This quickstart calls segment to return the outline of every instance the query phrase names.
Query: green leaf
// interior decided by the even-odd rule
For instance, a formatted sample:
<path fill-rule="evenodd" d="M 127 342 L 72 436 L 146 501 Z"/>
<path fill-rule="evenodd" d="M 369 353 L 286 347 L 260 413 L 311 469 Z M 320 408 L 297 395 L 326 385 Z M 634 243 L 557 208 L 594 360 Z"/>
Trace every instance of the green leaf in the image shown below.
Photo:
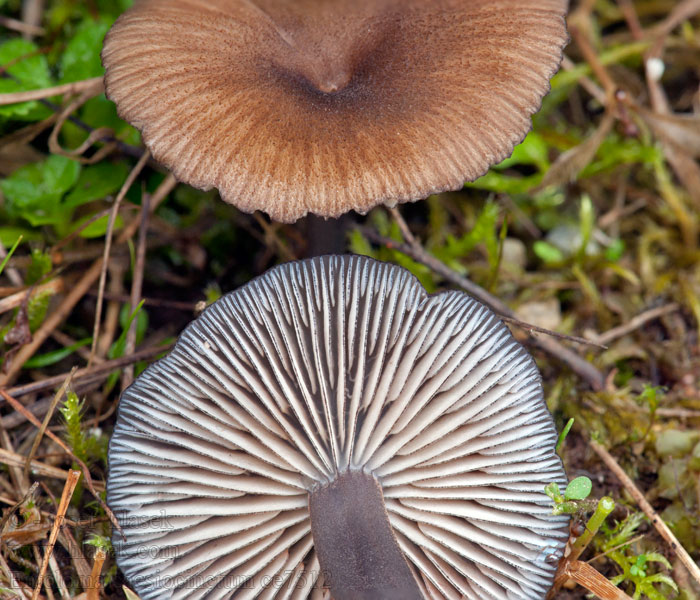
<path fill-rule="evenodd" d="M 9 77 L 0 77 L 0 93 L 11 93 L 45 88 L 53 85 L 51 78 L 47 59 L 40 51 L 39 47 L 31 41 L 16 38 L 0 44 L 0 65 L 9 65 L 6 70 Z M 36 101 L 13 104 L 0 107 L 0 117 L 12 118 L 22 120 L 38 120 L 44 118 L 50 114 L 50 110 Z"/>
<path fill-rule="evenodd" d="M 78 349 L 90 344 L 93 338 L 85 338 L 67 347 L 63 348 L 43 354 L 35 356 L 30 359 L 23 364 L 23 368 L 36 369 L 47 367 L 57 363 L 71 355 Z"/>
<path fill-rule="evenodd" d="M 672 588 L 676 592 L 678 592 L 678 587 L 676 583 L 668 576 L 664 574 L 658 574 L 648 575 L 645 579 L 645 583 L 663 583 L 667 585 Z M 671 568 L 669 564 L 669 568 Z"/>
<path fill-rule="evenodd" d="M 355 254 L 373 257 L 375 257 L 375 252 L 371 244 L 362 234 L 358 229 L 354 228 L 349 234 L 349 250 Z"/>
<path fill-rule="evenodd" d="M 517 177 L 505 175 L 493 170 L 491 170 L 472 183 L 467 183 L 466 186 L 505 194 L 514 195 L 525 194 L 540 183 L 542 179 L 542 174 Z"/>
<path fill-rule="evenodd" d="M 576 478 L 569 483 L 564 493 L 565 500 L 584 500 L 589 496 L 592 490 L 592 483 L 589 478 L 582 476 Z"/>
<path fill-rule="evenodd" d="M 545 264 L 558 264 L 564 262 L 565 258 L 562 252 L 557 248 L 551 244 L 542 240 L 538 240 L 533 245 L 533 251 Z"/>
<path fill-rule="evenodd" d="M 69 41 L 61 58 L 60 66 L 61 70 L 61 82 L 66 83 L 101 76 L 104 72 L 100 58 L 100 53 L 104 37 L 110 26 L 109 21 L 86 19 L 78 28 L 74 37 Z"/>
<path fill-rule="evenodd" d="M 84 543 L 100 549 L 107 554 L 111 552 L 113 547 L 110 539 L 106 537 L 93 533 Z"/>
<path fill-rule="evenodd" d="M 668 560 L 665 556 L 659 553 L 655 552 L 648 552 L 644 554 L 645 558 L 645 562 L 656 562 L 664 565 L 667 569 L 671 570 L 672 566 Z"/>
<path fill-rule="evenodd" d="M 624 254 L 626 247 L 625 242 L 620 239 L 615 239 L 606 249 L 604 255 L 606 259 L 611 262 L 616 262 L 620 260 Z"/>
<path fill-rule="evenodd" d="M 550 165 L 548 154 L 549 150 L 546 141 L 537 133 L 532 130 L 520 144 L 515 147 L 511 156 L 494 167 L 497 169 L 503 169 L 511 167 L 515 165 L 534 165 L 542 172 L 546 171 Z"/>
<path fill-rule="evenodd" d="M 44 239 L 41 233 L 33 229 L 22 227 L 9 226 L 5 227 L 0 227 L 0 242 L 6 247 L 11 247 L 16 243 L 18 239 L 22 238 L 22 241 L 36 241 Z"/>
<path fill-rule="evenodd" d="M 32 226 L 55 225 L 69 221 L 72 215 L 72 209 L 62 205 L 61 200 L 64 194 L 77 182 L 81 168 L 79 163 L 63 156 L 53 155 L 44 161 L 27 165 L 17 170 L 9 177 L 0 183 L 0 187 L 5 197 L 5 206 L 9 216 L 26 219 Z"/>
<path fill-rule="evenodd" d="M 83 229 L 80 233 L 81 237 L 89 239 L 103 237 L 107 232 L 109 221 L 109 215 L 104 215 Z M 114 231 L 122 229 L 124 222 L 121 216 L 117 215 L 115 220 Z M 78 221 L 73 229 L 77 229 L 93 216 L 88 216 Z"/>
<path fill-rule="evenodd" d="M 450 236 L 447 241 L 447 251 L 450 256 L 465 256 L 471 252 L 477 244 L 483 243 L 487 248 L 490 264 L 493 264 L 498 258 L 498 239 L 496 231 L 499 214 L 499 208 L 497 204 L 493 202 L 487 202 L 479 215 L 473 228 L 467 233 L 458 239 Z"/>
<path fill-rule="evenodd" d="M 83 169 L 75 186 L 64 200 L 64 204 L 73 208 L 92 201 L 104 198 L 117 192 L 124 182 L 128 174 L 129 170 L 125 163 L 121 162 L 114 164 L 103 162 L 96 165 L 89 166 Z"/>

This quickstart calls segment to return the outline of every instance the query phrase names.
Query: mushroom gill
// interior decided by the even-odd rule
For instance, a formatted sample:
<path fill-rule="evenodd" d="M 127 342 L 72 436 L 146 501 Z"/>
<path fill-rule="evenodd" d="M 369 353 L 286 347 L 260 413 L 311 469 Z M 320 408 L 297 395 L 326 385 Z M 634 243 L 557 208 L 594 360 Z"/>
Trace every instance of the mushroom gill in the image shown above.
<path fill-rule="evenodd" d="M 461 292 L 449 291 L 430 296 L 407 270 L 363 257 L 331 256 L 280 265 L 215 303 L 185 330 L 171 354 L 149 367 L 123 395 L 109 453 L 108 502 L 127 536 L 114 535 L 118 564 L 142 599 L 305 598 L 368 599 L 393 598 L 542 599 L 553 580 L 556 561 L 568 537 L 567 517 L 553 516 L 544 488 L 548 482 L 566 483 L 561 461 L 555 453 L 556 431 L 543 399 L 540 378 L 533 361 L 492 311 Z"/>
<path fill-rule="evenodd" d="M 182 181 L 203 189 L 218 188 L 224 200 L 247 212 L 262 210 L 278 221 L 291 222 L 308 213 L 334 218 L 352 209 L 364 213 L 378 204 L 417 200 L 439 191 L 457 188 L 483 174 L 489 166 L 507 157 L 531 127 L 530 116 L 536 111 L 559 64 L 566 35 L 564 19 L 568 0 L 140 0 L 116 22 L 105 40 L 103 55 L 107 95 L 116 103 L 121 116 L 141 130 L 150 152 Z"/>

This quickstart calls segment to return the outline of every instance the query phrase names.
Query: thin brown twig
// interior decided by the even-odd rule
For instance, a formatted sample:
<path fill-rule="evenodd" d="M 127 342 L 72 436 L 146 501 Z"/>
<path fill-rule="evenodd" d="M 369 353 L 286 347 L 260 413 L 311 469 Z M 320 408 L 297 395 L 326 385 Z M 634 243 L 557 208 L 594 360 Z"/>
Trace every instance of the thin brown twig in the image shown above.
<path fill-rule="evenodd" d="M 18 501 L 8 499 L 11 507 L 4 511 L 4 514 L 0 520 L 0 534 L 2 533 L 6 524 L 14 513 L 30 498 L 33 496 L 40 483 L 36 482 L 24 493 L 22 498 Z"/>
<path fill-rule="evenodd" d="M 42 99 L 60 95 L 81 93 L 87 90 L 92 90 L 100 86 L 104 77 L 98 77 L 47 88 L 17 92 L 0 94 L 0 106 Z"/>
<path fill-rule="evenodd" d="M 698 584 L 700 584 L 700 568 L 695 562 L 675 536 L 634 483 L 604 446 L 594 440 L 590 440 L 589 445 L 615 475 L 635 501 L 661 536 L 668 544 Z"/>
<path fill-rule="evenodd" d="M 70 556 L 82 588 L 85 590 L 90 586 L 90 577 L 91 569 L 83 554 L 80 544 L 76 540 L 70 530 L 67 528 L 63 530 L 58 539 L 62 546 L 66 549 Z M 63 522 L 72 527 L 78 526 L 75 523 L 70 521 L 65 517 Z"/>
<path fill-rule="evenodd" d="M 98 548 L 95 554 L 93 565 L 90 577 L 90 584 L 86 591 L 87 591 L 87 595 L 86 600 L 99 600 L 100 584 L 100 576 L 106 557 L 105 552 L 100 548 Z"/>
<path fill-rule="evenodd" d="M 50 582 L 44 579 L 44 590 L 46 594 L 48 600 L 55 600 L 51 586 Z M 36 544 L 32 544 L 32 549 L 36 563 L 37 564 L 42 564 L 42 557 L 40 552 Z M 52 572 L 55 578 L 55 572 L 52 568 Z M 49 561 L 49 566 L 52 567 L 51 561 Z M 64 598 L 63 594 L 61 598 Z M 60 590 L 60 584 L 59 587 Z"/>
<path fill-rule="evenodd" d="M 50 429 L 46 429 L 46 435 L 53 441 L 79 465 L 84 477 L 86 485 L 93 496 L 100 504 L 103 509 L 117 530 L 121 532 L 121 528 L 111 510 L 105 503 L 101 496 L 97 491 L 94 486 L 90 472 L 86 464 L 74 454 L 72 450 L 57 436 L 50 430 Z M 17 411 L 21 412 L 35 427 L 40 428 L 41 424 L 26 408 L 4 390 L 0 388 L 0 395 Z"/>
<path fill-rule="evenodd" d="M 500 316 L 516 319 L 514 312 L 500 300 L 473 282 L 457 273 L 440 261 L 425 251 L 420 244 L 414 245 L 396 242 L 379 234 L 372 228 L 360 227 L 363 234 L 372 241 L 398 251 L 423 264 L 452 283 L 464 289 L 468 293 L 490 307 Z M 551 337 L 541 337 L 533 334 L 532 339 L 535 345 L 556 359 L 564 363 L 589 384 L 593 389 L 598 391 L 605 388 L 605 376 L 593 365 L 568 348 L 567 348 Z"/>
<path fill-rule="evenodd" d="M 55 395 L 42 423 L 36 435 L 31 448 L 26 459 L 24 469 L 25 476 L 28 477 L 32 461 L 52 417 L 56 407 L 70 385 L 72 378 L 78 368 L 74 366 Z"/>
<path fill-rule="evenodd" d="M 101 267 L 101 262 L 99 258 L 83 275 L 70 290 L 58 307 L 48 315 L 40 327 L 33 335 L 32 341 L 20 348 L 5 373 L 0 375 L 0 387 L 7 386 L 17 377 L 24 363 L 31 358 L 52 332 L 69 315 L 73 308 L 80 300 L 94 283 L 99 275 Z"/>
<path fill-rule="evenodd" d="M 71 470 L 68 476 L 57 511 L 56 515 L 46 548 L 43 561 L 32 597 L 32 600 L 38 600 L 40 592 L 49 564 L 49 559 L 53 552 L 63 520 L 80 477 L 80 472 Z"/>
<path fill-rule="evenodd" d="M 63 470 L 41 462 L 34 459 L 31 464 L 32 473 L 37 475 L 44 476 L 56 479 L 67 479 L 67 472 Z M 0 461 L 9 466 L 15 466 L 19 468 L 23 468 L 24 462 L 24 456 L 0 448 Z"/>
<path fill-rule="evenodd" d="M 8 463 L 10 477 L 16 490 L 19 490 L 21 494 L 24 494 L 30 487 L 28 479 L 19 465 L 13 465 Z M 2 423 L 0 421 L 0 438 L 2 449 L 5 452 L 12 454 L 16 454 L 12 441 Z"/>
<path fill-rule="evenodd" d="M 606 98 L 606 105 L 613 98 L 614 94 L 618 87 L 606 68 L 601 62 L 588 37 L 576 23 L 570 23 L 569 30 L 571 36 L 577 44 L 585 60 L 590 66 L 592 71 L 605 90 Z"/>
<path fill-rule="evenodd" d="M 593 567 L 586 563 L 581 561 L 569 561 L 564 570 L 563 575 L 571 579 L 600 598 L 607 600 L 632 600 L 632 598 L 613 584 Z"/>
<path fill-rule="evenodd" d="M 130 355 L 106 361 L 98 365 L 78 369 L 73 377 L 74 383 L 84 379 L 95 377 L 105 377 L 112 372 L 125 366 L 142 360 L 146 360 L 168 351 L 173 345 L 164 345 L 160 346 L 153 346 L 137 351 Z M 64 373 L 59 375 L 43 379 L 43 380 L 26 384 L 3 390 L 8 394 L 16 398 L 29 394 L 49 390 L 62 383 L 69 373 Z M 4 417 L 5 420 L 10 417 Z"/>
<path fill-rule="evenodd" d="M 627 322 L 621 325 L 608 330 L 601 334 L 595 336 L 592 340 L 600 344 L 607 344 L 640 328 L 647 323 L 660 317 L 680 310 L 681 306 L 675 303 L 671 303 L 666 305 L 648 310 L 634 317 Z"/>
<path fill-rule="evenodd" d="M 62 292 L 64 285 L 64 281 L 62 277 L 58 277 L 47 282 L 15 293 L 0 300 L 0 314 L 21 306 L 26 299 L 27 294 L 36 295 L 46 292 L 56 294 Z"/>
<path fill-rule="evenodd" d="M 114 132 L 109 127 L 91 128 L 86 139 L 75 149 L 64 149 L 59 140 L 59 135 L 66 121 L 70 119 L 72 114 L 89 100 L 104 91 L 104 83 L 99 77 L 98 80 L 92 82 L 92 86 L 86 87 L 78 97 L 62 109 L 48 139 L 48 145 L 51 153 L 65 156 L 84 164 L 95 164 L 108 155 L 118 147 L 118 143 L 114 138 Z M 82 156 L 96 141 L 104 144 L 89 157 Z"/>
<path fill-rule="evenodd" d="M 0 16 L 0 26 L 4 27 L 7 29 L 20 33 L 33 36 L 42 36 L 46 34 L 45 30 L 41 27 L 26 23 L 23 21 L 4 16 Z"/>
<path fill-rule="evenodd" d="M 136 256 L 134 263 L 130 301 L 130 311 L 134 311 L 141 299 L 145 266 L 146 252 L 146 244 L 150 213 L 150 195 L 145 192 L 142 196 L 142 201 L 141 220 L 137 245 Z M 129 355 L 135 351 L 138 318 L 134 318 L 127 333 L 124 354 Z M 133 381 L 134 373 L 133 364 L 129 364 L 124 368 L 122 376 L 122 390 L 126 389 Z"/>
<path fill-rule="evenodd" d="M 71 600 L 71 595 L 66 585 L 59 565 L 54 554 L 52 553 L 49 558 L 49 565 L 63 600 Z M 46 590 L 51 589 L 47 585 Z M 65 517 L 64 522 L 65 524 Z"/>
<path fill-rule="evenodd" d="M 103 296 L 106 282 L 107 270 L 111 250 L 114 228 L 119 208 L 124 197 L 133 184 L 136 179 L 147 163 L 150 153 L 146 150 L 128 176 L 114 201 L 110 215 L 108 226 L 105 238 L 105 243 L 103 257 L 100 266 L 100 275 L 97 301 L 93 331 L 93 338 L 91 352 L 91 359 L 96 354 L 100 331 L 102 314 Z M 92 360 L 88 360 L 88 366 L 91 364 Z"/>
<path fill-rule="evenodd" d="M 22 3 L 22 11 L 21 13 L 22 21 L 28 25 L 34 27 L 40 27 L 45 6 L 45 0 L 24 0 Z M 34 34 L 26 31 L 24 34 L 25 39 L 31 38 Z"/>
<path fill-rule="evenodd" d="M 6 561 L 4 556 L 0 552 L 0 566 L 4 575 L 6 576 L 13 591 L 16 594 L 23 600 L 25 600 L 26 596 L 23 588 L 19 584 L 15 577 L 15 572 L 11 569 Z"/>
<path fill-rule="evenodd" d="M 637 41 L 644 39 L 644 32 L 632 0 L 617 0 L 618 5 L 627 23 L 633 39 Z"/>
<path fill-rule="evenodd" d="M 199 302 L 187 302 L 158 298 L 142 297 L 141 299 L 144 303 L 145 306 L 168 308 L 180 311 L 197 312 Z M 104 297 L 107 300 L 113 300 L 119 302 L 130 302 L 130 295 L 105 292 Z M 90 291 L 88 295 L 96 295 L 96 292 Z"/>

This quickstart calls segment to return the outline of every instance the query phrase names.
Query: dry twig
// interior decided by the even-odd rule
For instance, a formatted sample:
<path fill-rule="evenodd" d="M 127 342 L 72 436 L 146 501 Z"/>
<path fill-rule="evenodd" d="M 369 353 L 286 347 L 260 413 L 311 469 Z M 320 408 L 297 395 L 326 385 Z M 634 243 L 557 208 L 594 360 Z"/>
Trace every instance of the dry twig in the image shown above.
<path fill-rule="evenodd" d="M 121 532 L 121 528 L 118 523 L 111 510 L 105 503 L 101 496 L 95 488 L 90 472 L 86 464 L 74 454 L 72 450 L 57 436 L 50 430 L 46 430 L 46 435 L 53 441 L 78 464 L 83 474 L 86 485 L 96 500 L 97 500 L 116 528 Z M 0 394 L 15 410 L 21 412 L 36 428 L 41 428 L 41 423 L 22 405 L 4 390 L 0 388 Z"/>
<path fill-rule="evenodd" d="M 632 480 L 620 466 L 612 455 L 598 442 L 591 440 L 589 445 L 615 475 L 651 522 L 658 532 L 676 554 L 696 582 L 700 585 L 700 569 L 677 539 L 673 533 L 647 500 Z"/>
<path fill-rule="evenodd" d="M 517 320 L 514 312 L 500 300 L 473 282 L 457 273 L 423 249 L 421 245 L 411 236 L 415 244 L 402 244 L 378 234 L 373 228 L 361 228 L 364 235 L 374 242 L 398 251 L 425 265 L 448 281 L 462 288 L 468 293 L 493 309 L 499 316 Z M 532 340 L 535 345 L 556 359 L 565 363 L 578 375 L 582 378 L 595 390 L 603 390 L 605 385 L 605 376 L 590 363 L 569 349 L 550 337 L 542 337 L 532 334 Z"/>
<path fill-rule="evenodd" d="M 32 597 L 32 600 L 38 600 L 41 588 L 49 565 L 49 561 L 56 543 L 60 529 L 63 524 L 63 520 L 80 477 L 80 472 L 70 470 L 57 511 L 56 515 L 46 548 L 44 558 Z"/>
<path fill-rule="evenodd" d="M 99 88 L 102 83 L 103 77 L 94 78 L 65 84 L 53 87 L 19 92 L 0 94 L 0 106 L 42 99 L 60 95 L 82 93 L 88 90 L 92 91 Z"/>

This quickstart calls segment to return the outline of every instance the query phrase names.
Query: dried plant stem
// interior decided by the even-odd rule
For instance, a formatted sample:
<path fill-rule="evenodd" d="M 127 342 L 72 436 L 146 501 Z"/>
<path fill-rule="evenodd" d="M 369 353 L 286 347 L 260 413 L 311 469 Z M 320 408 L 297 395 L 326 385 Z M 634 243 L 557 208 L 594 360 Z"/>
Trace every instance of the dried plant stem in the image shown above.
<path fill-rule="evenodd" d="M 46 435 L 53 441 L 78 464 L 83 474 L 86 485 L 95 499 L 99 502 L 105 512 L 117 530 L 122 531 L 114 515 L 95 488 L 88 468 L 82 460 L 76 456 L 70 448 L 57 436 L 50 430 L 46 430 Z M 8 395 L 4 390 L 0 389 L 0 395 L 16 410 L 20 412 L 37 428 L 41 428 L 41 423 L 21 404 L 11 396 Z"/>
<path fill-rule="evenodd" d="M 51 554 L 49 558 L 49 565 L 59 590 L 62 600 L 72 600 L 71 595 L 64 580 L 61 570 L 55 555 Z M 47 590 L 50 589 L 47 585 Z"/>
<path fill-rule="evenodd" d="M 87 90 L 99 89 L 102 83 L 103 77 L 95 77 L 95 78 L 74 82 L 48 88 L 19 92 L 0 94 L 0 106 L 42 99 L 60 95 L 82 93 Z"/>
<path fill-rule="evenodd" d="M 69 554 L 74 567 L 80 581 L 81 587 L 86 591 L 90 586 L 90 580 L 91 568 L 84 556 L 81 547 L 78 543 L 69 529 L 65 528 L 59 535 L 58 541 L 66 550 Z M 68 519 L 64 519 L 64 522 L 72 527 L 79 526 L 76 522 L 69 521 Z"/>
<path fill-rule="evenodd" d="M 23 21 L 4 16 L 0 16 L 0 26 L 1 26 L 16 32 L 31 36 L 41 36 L 45 34 L 45 30 L 41 27 L 25 23 Z"/>
<path fill-rule="evenodd" d="M 595 337 L 593 340 L 601 344 L 607 344 L 640 328 L 648 322 L 679 310 L 681 306 L 675 303 L 671 303 L 664 306 L 658 307 L 644 312 L 636 316 L 627 322 L 617 327 L 611 329 Z"/>
<path fill-rule="evenodd" d="M 41 326 L 33 335 L 32 341 L 22 347 L 13 358 L 12 362 L 5 374 L 0 375 L 0 387 L 7 386 L 17 377 L 24 363 L 31 358 L 52 332 L 68 315 L 93 284 L 99 275 L 102 261 L 98 260 L 89 268 L 70 290 L 59 306 L 52 312 L 48 316 Z"/>
<path fill-rule="evenodd" d="M 28 294 L 35 295 L 40 294 L 44 292 L 59 293 L 63 291 L 64 287 L 64 281 L 62 277 L 57 278 L 26 290 L 20 291 L 4 298 L 0 299 L 0 314 L 12 309 L 17 308 L 23 304 Z"/>
<path fill-rule="evenodd" d="M 90 584 L 86 591 L 86 600 L 98 600 L 101 586 L 100 583 L 100 576 L 106 557 L 105 552 L 100 548 L 98 548 L 95 554 L 92 570 L 90 576 Z"/>
<path fill-rule="evenodd" d="M 584 562 L 578 561 L 568 562 L 563 574 L 588 590 L 603 600 L 631 600 L 633 599 L 613 584 L 593 567 Z"/>
<path fill-rule="evenodd" d="M 616 476 L 633 498 L 658 532 L 676 554 L 697 583 L 700 584 L 700 568 L 681 544 L 670 529 L 660 517 L 631 479 L 620 466 L 612 455 L 598 442 L 591 440 L 589 445 Z"/>
<path fill-rule="evenodd" d="M 514 312 L 501 301 L 473 282 L 457 273 L 423 249 L 420 244 L 403 244 L 382 236 L 370 228 L 362 228 L 362 233 L 372 241 L 398 251 L 423 264 L 452 283 L 458 286 L 494 310 L 499 316 L 517 321 Z M 583 379 L 595 390 L 602 390 L 605 386 L 605 376 L 590 363 L 582 358 L 577 354 L 550 337 L 542 337 L 533 334 L 532 339 L 534 344 L 548 354 L 566 364 L 569 368 Z M 534 326 L 523 324 L 532 331 Z"/>
<path fill-rule="evenodd" d="M 6 561 L 4 556 L 0 552 L 0 566 L 1 572 L 7 579 L 11 587 L 11 589 L 17 596 L 23 600 L 27 599 L 23 589 L 21 588 L 18 582 L 15 577 L 15 572 L 11 569 Z"/>
<path fill-rule="evenodd" d="M 559 564 L 553 585 L 546 596 L 547 600 L 553 600 L 561 587 L 571 578 L 575 581 L 604 600 L 625 599 L 630 598 L 610 582 L 595 569 L 587 564 L 577 560 L 598 531 L 605 520 L 615 508 L 615 502 L 610 497 L 603 497 L 598 501 L 595 511 L 588 521 L 584 533 L 571 545 L 569 554 L 565 556 Z"/>
<path fill-rule="evenodd" d="M 30 487 L 28 479 L 22 469 L 19 465 L 9 465 L 9 474 L 15 489 L 19 491 L 22 495 L 26 494 Z M 13 446 L 12 442 L 1 422 L 0 425 L 0 444 L 3 450 L 11 454 L 15 454 L 15 450 Z"/>
<path fill-rule="evenodd" d="M 142 194 L 142 202 L 141 219 L 133 272 L 130 300 L 130 311 L 134 311 L 141 299 L 145 265 L 146 251 L 146 242 L 149 223 L 150 211 L 150 196 L 147 194 Z M 138 318 L 135 318 L 132 322 L 127 333 L 124 354 L 129 355 L 133 353 L 135 348 Z M 124 368 L 122 376 L 122 391 L 132 383 L 134 376 L 133 364 L 129 364 Z"/>
<path fill-rule="evenodd" d="M 113 235 L 116 219 L 121 203 L 129 190 L 140 173 L 146 165 L 151 153 L 145 150 L 141 157 L 133 169 L 132 169 L 114 201 L 110 215 L 105 240 L 103 258 L 100 265 L 100 274 L 97 303 L 93 331 L 93 338 L 91 352 L 91 359 L 96 353 L 101 324 L 103 297 L 105 288 L 107 272 L 112 244 Z M 88 367 L 93 361 L 89 360 Z"/>
<path fill-rule="evenodd" d="M 107 361 L 95 366 L 78 369 L 73 378 L 74 382 L 84 379 L 99 377 L 105 377 L 112 372 L 125 366 L 143 360 L 150 359 L 171 349 L 172 345 L 164 345 L 145 348 L 130 355 Z M 35 382 L 6 389 L 4 392 L 16 398 L 29 394 L 49 390 L 60 384 L 67 377 L 68 373 L 58 375 Z M 7 415 L 2 422 L 6 422 L 13 415 Z M 9 428 L 20 423 L 5 426 Z"/>
<path fill-rule="evenodd" d="M 51 556 L 70 501 L 72 497 L 80 477 L 80 472 L 71 470 L 68 475 L 68 478 L 64 487 L 62 495 L 50 535 L 37 581 L 31 600 L 38 600 L 40 592 L 49 564 L 49 560 Z"/>
<path fill-rule="evenodd" d="M 31 461 L 31 472 L 37 475 L 63 480 L 67 479 L 67 472 L 61 469 L 46 464 L 36 460 Z M 12 467 L 23 468 L 25 461 L 25 457 L 16 453 L 5 450 L 0 448 L 0 462 Z"/>

